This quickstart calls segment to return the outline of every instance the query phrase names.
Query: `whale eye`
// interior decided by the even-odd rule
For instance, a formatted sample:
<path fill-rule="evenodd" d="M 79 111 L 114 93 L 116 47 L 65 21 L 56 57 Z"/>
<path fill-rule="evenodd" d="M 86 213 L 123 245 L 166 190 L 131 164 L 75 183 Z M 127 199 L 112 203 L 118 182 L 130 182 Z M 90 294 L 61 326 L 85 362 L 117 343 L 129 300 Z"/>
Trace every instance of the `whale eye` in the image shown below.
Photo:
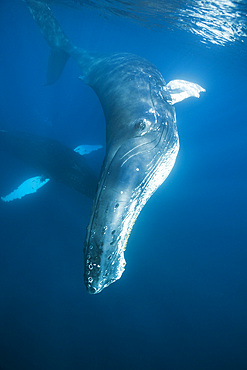
<path fill-rule="evenodd" d="M 135 123 L 135 128 L 137 129 L 144 130 L 146 128 L 146 124 L 141 120 Z"/>

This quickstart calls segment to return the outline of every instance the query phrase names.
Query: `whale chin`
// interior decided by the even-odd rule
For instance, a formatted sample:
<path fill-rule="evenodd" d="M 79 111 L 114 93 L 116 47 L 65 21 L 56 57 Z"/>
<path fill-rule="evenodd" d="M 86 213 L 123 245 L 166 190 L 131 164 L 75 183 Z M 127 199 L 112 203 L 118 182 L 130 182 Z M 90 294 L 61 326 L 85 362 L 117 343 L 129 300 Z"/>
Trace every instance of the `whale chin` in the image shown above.
<path fill-rule="evenodd" d="M 126 216 L 130 211 L 127 201 L 121 200 L 117 197 L 117 192 L 112 189 L 108 189 L 103 187 L 102 191 L 107 193 L 107 199 L 104 203 L 100 202 L 94 213 L 88 228 L 88 234 L 84 249 L 85 257 L 85 269 L 84 280 L 86 288 L 90 294 L 95 294 L 100 292 L 105 288 L 120 278 L 125 268 L 124 249 L 127 242 L 126 228 L 128 228 L 128 221 Z M 122 197 L 125 196 L 123 192 Z"/>
<path fill-rule="evenodd" d="M 144 205 L 154 192 L 163 182 L 169 174 L 175 162 L 178 151 L 179 145 L 177 133 L 173 125 L 170 129 L 165 126 L 161 129 L 159 134 L 152 135 L 152 140 L 145 139 L 133 138 L 126 142 L 121 146 L 109 160 L 109 154 L 106 156 L 98 188 L 96 197 L 94 201 L 93 210 L 88 228 L 84 251 L 85 255 L 85 269 L 84 278 L 86 287 L 89 293 L 94 294 L 98 293 L 111 284 L 120 278 L 125 269 L 125 264 L 124 253 L 129 236 L 136 219 Z"/>
<path fill-rule="evenodd" d="M 101 261 L 101 268 L 99 268 L 99 274 L 95 273 L 97 270 L 97 265 L 95 266 L 96 270 L 94 273 L 90 270 L 92 272 L 89 277 L 89 275 L 85 275 L 85 285 L 88 293 L 92 294 L 96 294 L 101 292 L 105 288 L 117 280 L 121 278 L 123 271 L 124 273 L 125 266 L 124 253 L 122 252 L 118 255 L 111 259 L 108 258 L 115 253 L 113 251 L 110 255 L 106 256 L 102 256 Z"/>

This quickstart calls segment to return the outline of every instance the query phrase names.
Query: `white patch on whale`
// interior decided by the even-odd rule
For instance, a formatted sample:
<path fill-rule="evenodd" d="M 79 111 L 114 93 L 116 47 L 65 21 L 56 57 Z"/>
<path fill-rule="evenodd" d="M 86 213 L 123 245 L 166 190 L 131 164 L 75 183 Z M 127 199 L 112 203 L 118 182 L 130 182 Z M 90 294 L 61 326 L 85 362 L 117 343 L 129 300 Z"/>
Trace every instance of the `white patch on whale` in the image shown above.
<path fill-rule="evenodd" d="M 9 202 L 18 199 L 20 199 L 26 195 L 31 194 L 37 192 L 37 190 L 44 186 L 51 179 L 46 178 L 45 180 L 43 176 L 37 176 L 26 180 L 16 189 L 9 194 L 3 197 L 1 197 L 1 200 L 5 202 Z"/>

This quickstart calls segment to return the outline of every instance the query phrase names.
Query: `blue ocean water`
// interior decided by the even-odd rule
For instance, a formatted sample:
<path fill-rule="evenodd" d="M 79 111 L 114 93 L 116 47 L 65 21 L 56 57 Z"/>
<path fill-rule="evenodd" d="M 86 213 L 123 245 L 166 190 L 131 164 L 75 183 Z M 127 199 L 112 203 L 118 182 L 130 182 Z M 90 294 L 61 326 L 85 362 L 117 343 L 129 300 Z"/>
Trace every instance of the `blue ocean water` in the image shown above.
<path fill-rule="evenodd" d="M 200 84 L 207 90 L 199 99 L 191 98 L 176 105 L 177 119 L 181 147 L 175 166 L 168 178 L 144 207 L 131 233 L 125 254 L 127 263 L 123 277 L 98 295 L 90 296 L 83 286 L 83 244 L 91 208 L 91 201 L 59 183 L 50 182 L 36 194 L 8 204 L 0 203 L 0 270 L 1 278 L 0 301 L 0 369 L 247 369 L 247 230 L 246 223 L 247 194 L 247 107 L 246 103 L 247 55 L 245 36 L 220 43 L 204 38 L 194 32 L 187 32 L 185 27 L 155 27 L 145 27 L 142 22 L 105 12 L 103 7 L 97 10 L 93 7 L 66 7 L 60 4 L 53 4 L 54 11 L 61 25 L 75 44 L 94 51 L 122 51 L 131 52 L 148 59 L 158 67 L 167 82 L 174 79 L 183 79 Z M 105 122 L 101 106 L 94 92 L 79 80 L 79 68 L 73 61 L 69 61 L 59 81 L 50 87 L 44 86 L 49 49 L 23 2 L 3 0 L 0 6 L 1 61 L 0 78 L 0 129 L 25 131 L 57 139 L 71 148 L 81 144 L 105 144 Z M 0 195 L 4 195 L 29 177 L 37 175 L 37 170 L 1 151 L 0 166 L 1 174 Z M 93 159 L 95 168 L 99 171 L 103 153 L 97 152 Z M 239 2 L 243 13 L 245 2 Z M 239 16 L 239 24 L 245 20 Z"/>

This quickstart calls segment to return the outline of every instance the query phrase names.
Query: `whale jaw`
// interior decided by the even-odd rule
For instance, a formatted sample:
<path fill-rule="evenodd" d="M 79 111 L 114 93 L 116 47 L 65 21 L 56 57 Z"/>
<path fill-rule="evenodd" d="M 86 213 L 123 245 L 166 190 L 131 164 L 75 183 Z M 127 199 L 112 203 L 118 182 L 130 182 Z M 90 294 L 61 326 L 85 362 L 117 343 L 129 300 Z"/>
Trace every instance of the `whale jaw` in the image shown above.
<path fill-rule="evenodd" d="M 124 253 L 129 236 L 136 219 L 144 205 L 154 192 L 164 181 L 169 174 L 175 162 L 179 147 L 178 136 L 175 122 L 169 123 L 165 122 L 157 132 L 152 132 L 151 137 L 132 138 L 119 147 L 113 156 L 110 154 L 106 155 L 96 197 L 94 201 L 92 216 L 88 228 L 84 251 L 85 257 L 85 264 L 84 279 L 86 288 L 90 294 L 96 294 L 120 278 L 125 269 Z"/>

